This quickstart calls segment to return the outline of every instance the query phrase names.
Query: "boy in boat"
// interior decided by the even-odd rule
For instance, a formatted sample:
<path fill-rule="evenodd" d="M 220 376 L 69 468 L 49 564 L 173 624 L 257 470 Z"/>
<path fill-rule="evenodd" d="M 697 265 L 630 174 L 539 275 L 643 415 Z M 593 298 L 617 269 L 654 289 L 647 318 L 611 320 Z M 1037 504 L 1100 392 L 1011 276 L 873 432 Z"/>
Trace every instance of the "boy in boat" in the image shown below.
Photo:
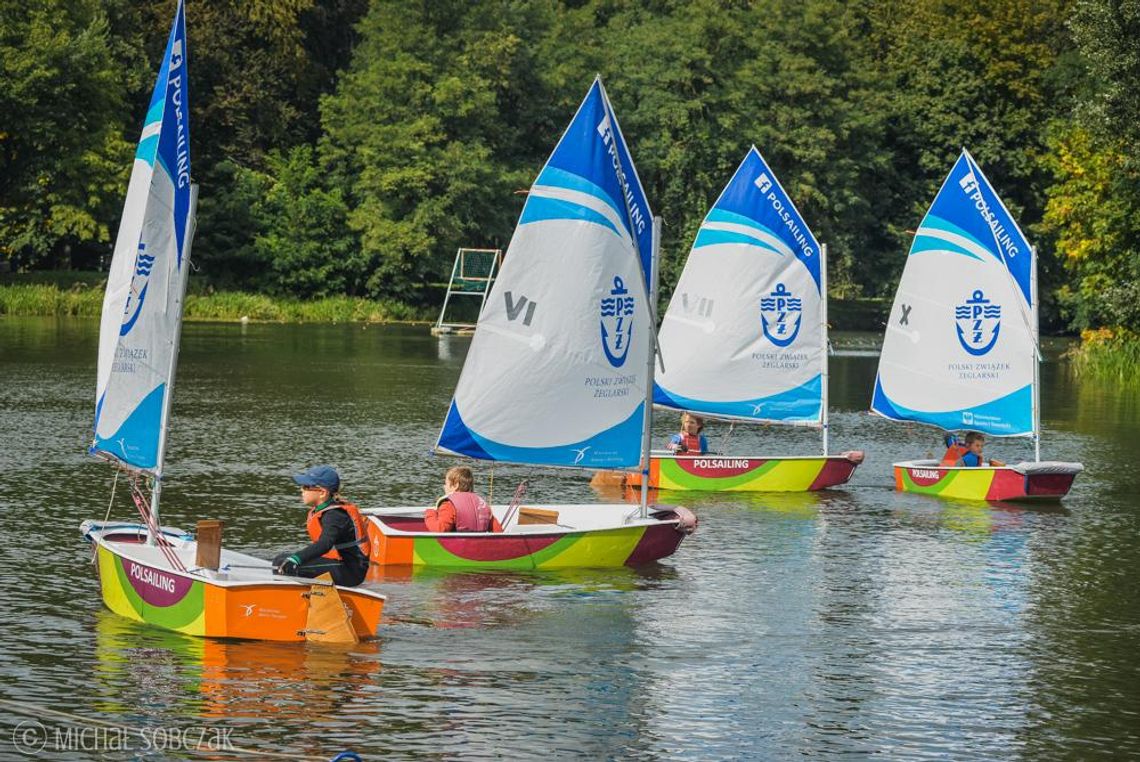
<path fill-rule="evenodd" d="M 678 454 L 698 455 L 707 453 L 709 448 L 706 437 L 702 434 L 704 421 L 700 417 L 685 411 L 681 417 L 681 429 L 679 433 L 672 435 L 667 447 L 671 453 Z"/>
<path fill-rule="evenodd" d="M 964 444 L 965 452 L 954 462 L 954 466 L 975 467 L 986 465 L 983 456 L 983 449 L 986 437 L 980 432 L 972 431 L 967 433 Z M 1004 462 L 991 458 L 988 465 L 994 467 L 1004 467 Z"/>
<path fill-rule="evenodd" d="M 301 502 L 309 508 L 305 527 L 313 543 L 297 552 L 280 554 L 274 560 L 274 573 L 283 575 L 313 578 L 328 572 L 336 585 L 355 586 L 363 582 L 369 567 L 370 542 L 367 532 L 367 525 L 357 506 L 339 497 L 340 478 L 338 472 L 330 466 L 315 466 L 293 476 L 294 481 L 301 487 Z"/>
<path fill-rule="evenodd" d="M 502 527 L 485 501 L 473 491 L 474 482 L 472 470 L 464 465 L 448 469 L 445 475 L 444 496 L 438 499 L 434 508 L 425 509 L 425 524 L 429 532 L 503 532 Z"/>

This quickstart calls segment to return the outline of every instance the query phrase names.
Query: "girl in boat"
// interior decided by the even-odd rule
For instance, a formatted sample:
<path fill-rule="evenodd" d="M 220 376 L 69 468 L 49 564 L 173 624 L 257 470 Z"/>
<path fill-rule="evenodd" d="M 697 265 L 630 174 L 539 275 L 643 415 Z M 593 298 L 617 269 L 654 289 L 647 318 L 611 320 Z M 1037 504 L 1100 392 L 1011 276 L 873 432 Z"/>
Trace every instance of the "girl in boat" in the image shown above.
<path fill-rule="evenodd" d="M 680 432 L 672 435 L 667 447 L 671 453 L 678 454 L 698 455 L 707 453 L 709 449 L 706 437 L 702 434 L 704 422 L 702 418 L 686 411 L 681 417 Z"/>
<path fill-rule="evenodd" d="M 368 570 L 371 547 L 365 522 L 357 506 L 339 497 L 340 476 L 332 466 L 315 466 L 293 476 L 294 481 L 300 486 L 302 503 L 309 507 L 306 527 L 312 543 L 300 551 L 280 554 L 274 560 L 275 574 L 313 578 L 329 572 L 336 585 L 353 586 L 363 583 Z"/>
<path fill-rule="evenodd" d="M 503 532 L 502 527 L 483 498 L 473 491 L 474 483 L 472 470 L 464 465 L 448 469 L 445 475 L 444 496 L 438 499 L 434 508 L 425 509 L 425 524 L 429 532 Z"/>

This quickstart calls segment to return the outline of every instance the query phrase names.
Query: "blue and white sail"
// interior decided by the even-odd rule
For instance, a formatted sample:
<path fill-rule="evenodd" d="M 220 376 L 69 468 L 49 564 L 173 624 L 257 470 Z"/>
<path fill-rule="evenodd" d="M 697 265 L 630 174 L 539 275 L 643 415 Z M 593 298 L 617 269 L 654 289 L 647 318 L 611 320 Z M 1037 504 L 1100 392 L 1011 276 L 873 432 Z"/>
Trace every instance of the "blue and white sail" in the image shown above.
<path fill-rule="evenodd" d="M 467 358 L 437 444 L 438 451 L 489 460 L 590 468 L 635 466 L 640 460 L 652 327 L 647 294 L 647 277 L 652 249 L 652 216 L 617 121 L 601 82 L 597 78 L 529 193 L 521 217 L 478 323 Z"/>
<path fill-rule="evenodd" d="M 192 224 L 185 21 L 183 3 L 179 2 L 139 141 L 108 278 L 101 319 L 94 434 L 91 452 L 110 455 L 129 466 L 156 473 L 161 468 L 161 448 L 178 340 Z"/>
<path fill-rule="evenodd" d="M 798 425 L 820 425 L 824 416 L 822 378 L 825 349 L 821 328 L 824 300 L 821 282 L 821 247 L 758 150 L 753 146 L 701 225 L 663 321 L 659 339 L 665 370 L 658 375 L 653 398 L 657 405 L 724 418 Z"/>
<path fill-rule="evenodd" d="M 889 317 L 871 409 L 886 418 L 931 424 L 947 430 L 971 429 L 1002 437 L 1034 434 L 1033 389 L 1037 351 L 1032 279 L 1034 251 L 968 151 L 963 150 L 915 235 Z"/>

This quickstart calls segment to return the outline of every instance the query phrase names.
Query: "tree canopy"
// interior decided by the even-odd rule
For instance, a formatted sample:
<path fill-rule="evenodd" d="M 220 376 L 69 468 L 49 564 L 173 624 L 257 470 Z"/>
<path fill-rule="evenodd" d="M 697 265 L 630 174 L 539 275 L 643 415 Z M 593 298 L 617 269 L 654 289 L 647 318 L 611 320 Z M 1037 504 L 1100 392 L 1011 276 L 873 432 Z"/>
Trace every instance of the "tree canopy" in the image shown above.
<path fill-rule="evenodd" d="M 187 5 L 192 137 L 196 178 L 202 185 L 197 260 L 218 285 L 302 297 L 349 294 L 421 303 L 430 297 L 425 285 L 446 279 L 457 246 L 506 246 L 530 185 L 597 72 L 603 76 L 652 205 L 665 220 L 663 286 L 670 290 L 703 216 L 751 145 L 762 151 L 820 240 L 828 243 L 833 296 L 885 296 L 892 290 L 913 231 L 961 147 L 969 148 L 1039 250 L 1047 320 L 1076 327 L 1140 324 L 1140 0 L 757 0 L 532 0 L 397 2 L 390 0 L 189 1 Z M 0 0 L 0 251 L 16 269 L 91 264 L 110 251 L 137 134 L 174 7 L 173 0 L 140 7 L 125 0 Z"/>

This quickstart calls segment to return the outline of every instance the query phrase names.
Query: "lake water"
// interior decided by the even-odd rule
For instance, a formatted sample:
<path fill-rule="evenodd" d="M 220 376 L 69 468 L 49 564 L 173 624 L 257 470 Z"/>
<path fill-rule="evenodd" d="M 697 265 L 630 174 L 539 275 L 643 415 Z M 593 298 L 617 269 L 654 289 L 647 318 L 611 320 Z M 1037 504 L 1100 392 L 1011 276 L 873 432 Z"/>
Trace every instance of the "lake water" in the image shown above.
<path fill-rule="evenodd" d="M 84 455 L 93 411 L 97 327 L 83 320 L 0 318 L 0 506 L 3 510 L 4 621 L 0 676 L 7 727 L 0 727 L 0 758 L 18 758 L 18 746 L 44 728 L 51 744 L 71 739 L 71 751 L 56 758 L 192 757 L 178 748 L 219 738 L 267 757 L 323 759 L 350 748 L 367 758 L 793 759 L 838 756 L 901 759 L 1083 759 L 1140 757 L 1140 523 L 1137 512 L 1140 391 L 1075 380 L 1054 344 L 1043 368 L 1044 458 L 1082 461 L 1087 469 L 1063 504 L 1039 507 L 947 501 L 893 492 L 890 463 L 940 451 L 936 431 L 888 422 L 866 414 L 876 365 L 875 336 L 837 336 L 831 377 L 832 450 L 865 449 L 867 460 L 844 490 L 796 495 L 674 494 L 700 517 L 700 528 L 674 556 L 648 569 L 562 573 L 423 573 L 388 576 L 376 585 L 390 597 L 378 640 L 353 648 L 205 641 L 136 625 L 103 610 L 79 521 L 135 515 L 122 488 L 111 507 L 112 469 Z M 187 324 L 169 443 L 164 523 L 191 528 L 199 518 L 223 518 L 226 546 L 265 556 L 303 545 L 303 509 L 288 474 L 311 463 L 330 462 L 340 467 L 348 496 L 363 506 L 428 502 L 436 497 L 449 461 L 429 456 L 469 340 L 432 338 L 425 327 Z M 812 454 L 819 448 L 816 431 L 709 425 L 712 447 L 729 453 Z M 498 467 L 493 476 L 500 501 L 526 476 L 533 501 L 601 501 L 585 473 Z M 126 749 L 64 732 L 97 722 L 152 732 L 126 738 Z M 991 440 L 986 451 L 1009 462 L 1032 457 L 1025 440 Z M 675 427 L 669 414 L 655 428 L 659 442 Z M 477 467 L 478 487 L 487 492 L 488 468 Z"/>

